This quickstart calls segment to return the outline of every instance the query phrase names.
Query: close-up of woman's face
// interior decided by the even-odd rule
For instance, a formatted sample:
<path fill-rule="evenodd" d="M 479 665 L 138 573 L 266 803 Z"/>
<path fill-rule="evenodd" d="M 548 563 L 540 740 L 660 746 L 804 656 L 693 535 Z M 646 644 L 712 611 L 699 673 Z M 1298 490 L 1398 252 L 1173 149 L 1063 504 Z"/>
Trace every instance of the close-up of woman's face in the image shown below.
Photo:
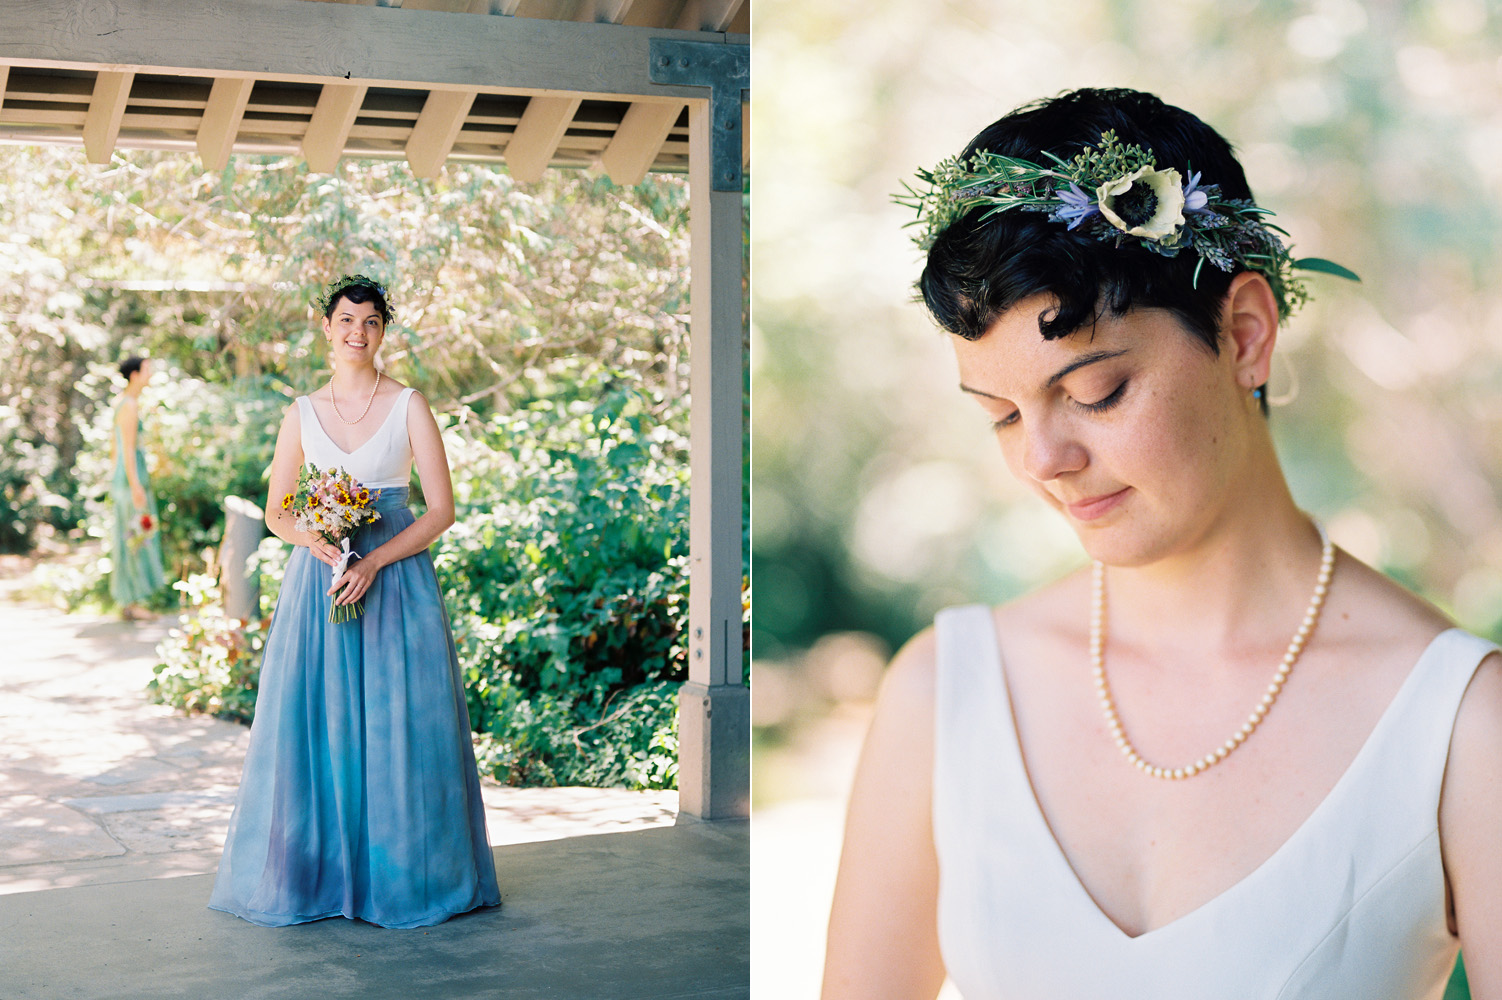
<path fill-rule="evenodd" d="M 1152 308 L 1132 309 L 1120 317 L 1105 313 L 1091 326 L 1051 341 L 1039 336 L 1038 317 L 1050 308 L 1050 298 L 1042 295 L 1026 299 L 1004 313 L 984 336 L 973 342 L 952 336 L 962 390 L 976 400 L 992 424 L 1010 473 L 1066 518 L 1090 556 L 1115 565 L 1136 565 L 1159 557 L 1194 539 L 1237 494 L 1236 472 L 1249 445 L 1251 422 L 1260 420 L 1248 389 L 1238 384 L 1233 350 L 1227 345 L 1215 356 L 1169 312 Z"/>
<path fill-rule="evenodd" d="M 324 332 L 330 346 L 331 359 L 358 361 L 373 358 L 380 347 L 384 332 L 384 321 L 378 308 L 373 302 L 355 303 L 342 296 L 335 304 L 331 315 L 323 320 Z"/>

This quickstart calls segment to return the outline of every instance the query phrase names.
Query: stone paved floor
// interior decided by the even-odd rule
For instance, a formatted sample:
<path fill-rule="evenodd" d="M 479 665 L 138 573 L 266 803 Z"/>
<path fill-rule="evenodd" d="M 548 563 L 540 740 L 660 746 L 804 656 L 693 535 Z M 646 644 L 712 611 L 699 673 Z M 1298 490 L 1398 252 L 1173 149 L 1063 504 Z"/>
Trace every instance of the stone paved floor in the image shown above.
<path fill-rule="evenodd" d="M 303 1000 L 314 996 L 340 1000 L 668 1000 L 742 1000 L 749 996 L 749 825 L 744 821 L 703 822 L 677 815 L 677 794 L 579 788 L 513 789 L 486 782 L 482 785 L 503 903 L 429 928 L 396 932 L 351 920 L 330 919 L 289 928 L 263 929 L 206 907 L 249 735 L 247 727 L 215 719 L 185 716 L 148 702 L 143 691 L 169 620 L 134 624 L 11 601 L 19 575 L 14 557 L 0 557 L 0 1000 Z"/>
<path fill-rule="evenodd" d="M 143 689 L 151 676 L 155 645 L 167 634 L 172 619 L 133 624 L 90 615 L 68 615 L 44 606 L 0 601 L 0 894 L 215 871 L 250 731 L 243 725 L 206 717 L 189 717 L 147 702 Z M 486 781 L 483 790 L 492 845 L 506 845 L 673 825 L 677 810 L 676 793 L 576 788 L 517 790 Z"/>

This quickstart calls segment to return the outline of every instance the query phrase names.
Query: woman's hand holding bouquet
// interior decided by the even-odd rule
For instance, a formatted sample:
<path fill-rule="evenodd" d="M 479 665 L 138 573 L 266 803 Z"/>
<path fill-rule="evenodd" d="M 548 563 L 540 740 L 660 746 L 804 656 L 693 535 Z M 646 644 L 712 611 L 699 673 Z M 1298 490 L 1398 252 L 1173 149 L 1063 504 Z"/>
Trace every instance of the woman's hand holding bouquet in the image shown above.
<path fill-rule="evenodd" d="M 380 519 L 381 514 L 369 507 L 381 494 L 365 487 L 342 469 L 321 470 L 311 464 L 299 470 L 297 490 L 284 496 L 282 507 L 296 516 L 295 527 L 339 548 L 339 554 L 331 563 L 332 583 L 337 583 L 352 559 L 360 556 L 350 548 L 349 536 L 357 527 Z M 329 622 L 340 623 L 359 617 L 364 611 L 363 598 L 343 605 L 336 600 L 331 607 Z"/>

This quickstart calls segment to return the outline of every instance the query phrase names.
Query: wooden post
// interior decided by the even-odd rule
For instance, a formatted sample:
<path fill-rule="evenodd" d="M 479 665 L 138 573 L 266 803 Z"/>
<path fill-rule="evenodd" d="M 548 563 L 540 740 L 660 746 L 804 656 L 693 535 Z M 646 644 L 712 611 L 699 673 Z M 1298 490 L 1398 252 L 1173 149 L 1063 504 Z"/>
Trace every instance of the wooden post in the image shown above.
<path fill-rule="evenodd" d="M 679 692 L 680 811 L 706 820 L 749 816 L 749 692 L 742 683 L 743 633 L 741 620 L 743 431 L 742 190 L 716 191 L 712 182 L 712 122 L 710 100 L 697 100 L 689 105 L 691 266 L 691 442 L 689 679 Z"/>
<path fill-rule="evenodd" d="M 264 533 L 264 512 L 251 501 L 235 496 L 227 496 L 223 502 L 226 516 L 224 534 L 218 557 L 225 616 L 249 621 L 259 617 L 259 576 L 248 571 L 247 562 L 257 548 Z"/>

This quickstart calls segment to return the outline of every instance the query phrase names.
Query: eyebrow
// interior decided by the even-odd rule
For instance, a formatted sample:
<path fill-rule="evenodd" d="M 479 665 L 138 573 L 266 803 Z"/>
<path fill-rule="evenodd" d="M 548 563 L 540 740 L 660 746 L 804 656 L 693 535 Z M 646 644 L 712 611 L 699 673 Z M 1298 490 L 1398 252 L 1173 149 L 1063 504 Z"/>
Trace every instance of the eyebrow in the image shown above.
<path fill-rule="evenodd" d="M 1083 367 L 1130 353 L 1127 348 L 1117 350 L 1102 350 L 1092 351 L 1080 356 L 1049 377 L 1044 384 L 1043 389 L 1049 389 L 1073 372 Z M 992 399 L 1001 398 L 961 383 L 959 387 L 964 392 Z"/>

